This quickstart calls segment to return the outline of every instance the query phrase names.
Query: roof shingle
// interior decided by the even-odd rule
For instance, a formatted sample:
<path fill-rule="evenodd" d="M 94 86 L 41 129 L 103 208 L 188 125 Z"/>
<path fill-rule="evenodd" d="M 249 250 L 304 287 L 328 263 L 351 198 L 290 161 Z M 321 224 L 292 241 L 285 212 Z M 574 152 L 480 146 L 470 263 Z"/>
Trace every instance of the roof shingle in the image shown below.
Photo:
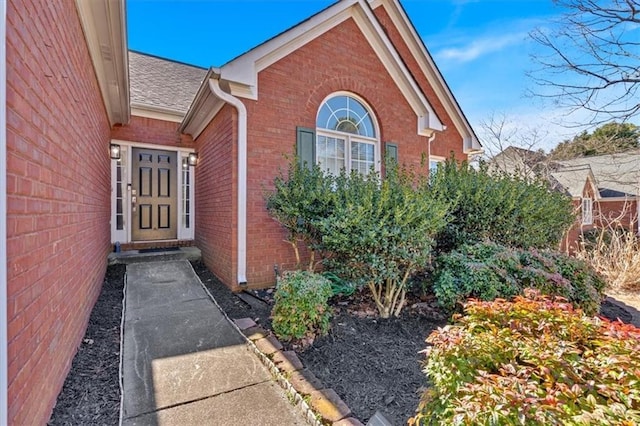
<path fill-rule="evenodd" d="M 129 65 L 130 93 L 132 106 L 145 106 L 162 108 L 186 114 L 203 80 L 207 73 L 206 69 L 134 51 L 129 51 Z"/>

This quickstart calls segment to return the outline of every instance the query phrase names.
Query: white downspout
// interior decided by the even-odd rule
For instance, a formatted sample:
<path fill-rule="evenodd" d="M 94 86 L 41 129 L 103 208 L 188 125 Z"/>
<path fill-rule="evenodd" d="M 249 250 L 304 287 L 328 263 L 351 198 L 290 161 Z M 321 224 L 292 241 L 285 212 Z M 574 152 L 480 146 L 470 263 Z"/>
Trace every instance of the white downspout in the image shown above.
<path fill-rule="evenodd" d="M 238 253 L 237 251 L 238 263 L 237 280 L 239 285 L 244 285 L 247 281 L 246 276 L 247 258 L 246 254 L 247 248 L 247 143 L 247 113 L 246 108 L 242 101 L 228 93 L 222 90 L 219 84 L 219 73 L 214 72 L 213 77 L 209 79 L 209 85 L 210 89 L 214 95 L 223 101 L 235 107 L 238 113 L 238 191 L 237 220 L 238 224 L 237 235 Z"/>
<path fill-rule="evenodd" d="M 0 129 L 0 318 L 2 322 L 0 326 L 0 424 L 8 424 L 8 344 L 7 339 L 8 317 L 7 306 L 8 302 L 7 287 L 7 201 L 6 181 L 7 167 L 7 154 L 6 147 L 7 143 L 6 110 L 6 45 L 7 4 L 5 0 L 0 0 Z"/>
<path fill-rule="evenodd" d="M 429 172 L 429 178 L 431 178 L 430 173 L 431 175 L 431 144 L 434 140 L 436 136 L 436 135 L 435 131 L 433 131 L 430 136 L 427 137 L 428 153 L 428 157 L 427 161 L 428 161 L 427 165 L 427 169 Z"/>

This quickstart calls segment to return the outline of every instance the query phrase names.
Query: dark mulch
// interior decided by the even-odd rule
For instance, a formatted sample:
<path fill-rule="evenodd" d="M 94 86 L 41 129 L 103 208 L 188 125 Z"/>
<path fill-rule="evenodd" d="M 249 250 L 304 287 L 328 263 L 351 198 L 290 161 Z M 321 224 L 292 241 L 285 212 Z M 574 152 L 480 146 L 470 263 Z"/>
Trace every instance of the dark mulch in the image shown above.
<path fill-rule="evenodd" d="M 355 416 L 365 423 L 379 410 L 395 425 L 406 424 L 407 419 L 413 415 L 418 404 L 421 388 L 426 385 L 426 380 L 421 371 L 421 361 L 425 358 L 419 352 L 425 348 L 425 340 L 431 331 L 446 323 L 438 312 L 430 308 L 430 303 L 421 302 L 414 308 L 408 308 L 401 318 L 384 320 L 375 317 L 375 310 L 363 297 L 356 296 L 334 301 L 334 314 L 329 335 L 316 340 L 311 347 L 303 351 L 295 348 L 304 365 L 318 377 L 326 387 L 333 388 L 350 408 Z M 230 318 L 250 317 L 265 327 L 270 329 L 271 293 L 263 290 L 251 293 L 268 303 L 252 303 L 252 296 L 244 296 L 248 303 L 232 293 L 210 273 L 202 263 L 194 262 L 194 269 L 220 306 Z"/>
<path fill-rule="evenodd" d="M 409 417 L 413 416 L 418 405 L 421 392 L 427 384 L 425 376 L 421 371 L 421 363 L 425 356 L 419 352 L 425 348 L 425 338 L 436 328 L 444 325 L 446 321 L 409 308 L 399 318 L 383 319 L 363 315 L 362 311 L 356 312 L 349 311 L 345 306 L 338 306 L 335 310 L 329 334 L 316 340 L 311 347 L 299 354 L 303 364 L 313 372 L 325 385 L 334 389 L 344 400 L 357 418 L 366 423 L 378 410 L 395 425 L 406 424 Z"/>
<path fill-rule="evenodd" d="M 359 419 L 365 422 L 379 409 L 394 425 L 406 424 L 406 419 L 412 415 L 418 404 L 420 389 L 426 385 L 426 379 L 420 370 L 423 357 L 419 352 L 425 347 L 424 340 L 433 329 L 445 323 L 431 300 L 413 301 L 400 319 L 380 320 L 372 316 L 373 308 L 363 297 L 356 295 L 351 298 L 335 300 L 331 332 L 327 336 L 317 339 L 311 347 L 302 352 L 296 348 L 305 366 L 342 397 Z M 122 294 L 125 270 L 123 264 L 108 267 L 103 289 L 91 315 L 87 332 L 77 353 L 48 425 L 113 425 L 118 423 L 120 403 L 119 373 L 120 323 L 122 312 Z M 195 271 L 221 307 L 230 318 L 251 318 L 269 330 L 271 326 L 270 315 L 273 291 L 266 290 L 247 293 L 241 298 L 231 292 L 200 262 L 192 262 Z M 601 312 L 603 316 L 628 322 L 631 318 L 627 310 L 605 299 Z"/>
<path fill-rule="evenodd" d="M 91 314 L 87 330 L 73 362 L 48 424 L 53 425 L 117 425 L 119 421 L 120 399 L 119 376 L 120 325 L 122 313 L 123 290 L 125 269 L 124 265 L 108 266 L 102 290 Z"/>
<path fill-rule="evenodd" d="M 619 319 L 621 321 L 625 323 L 631 323 L 633 317 L 630 312 L 625 309 L 619 305 L 615 303 L 609 298 L 608 298 L 601 302 L 600 312 L 600 316 L 601 315 L 610 320 L 614 321 Z"/>

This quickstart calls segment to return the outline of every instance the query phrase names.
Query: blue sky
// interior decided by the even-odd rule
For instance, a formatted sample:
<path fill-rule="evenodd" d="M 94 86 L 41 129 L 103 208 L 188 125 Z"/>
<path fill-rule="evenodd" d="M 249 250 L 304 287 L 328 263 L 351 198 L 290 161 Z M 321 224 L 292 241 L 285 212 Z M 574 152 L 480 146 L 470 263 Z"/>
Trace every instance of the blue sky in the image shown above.
<path fill-rule="evenodd" d="M 561 140 L 576 133 L 576 129 L 566 129 L 553 124 L 559 117 L 558 112 L 525 95 L 526 89 L 533 85 L 524 72 L 534 68 L 529 55 L 536 47 L 526 36 L 534 27 L 543 26 L 559 13 L 551 0 L 400 0 L 462 108 L 477 133 L 482 133 L 480 122 L 488 120 L 492 114 L 505 116 L 512 126 L 519 128 L 543 127 L 549 133 L 540 147 L 548 149 Z M 127 9 L 129 48 L 204 67 L 219 66 L 254 46 L 303 20 L 334 2 L 329 0 L 127 0 Z"/>

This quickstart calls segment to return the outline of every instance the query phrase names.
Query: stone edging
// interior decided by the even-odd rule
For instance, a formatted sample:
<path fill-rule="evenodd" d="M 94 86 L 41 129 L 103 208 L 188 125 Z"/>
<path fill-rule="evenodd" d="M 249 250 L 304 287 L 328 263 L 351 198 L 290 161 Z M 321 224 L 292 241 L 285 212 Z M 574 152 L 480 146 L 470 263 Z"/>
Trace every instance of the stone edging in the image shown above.
<path fill-rule="evenodd" d="M 286 383 L 281 385 L 290 391 L 295 389 L 295 394 L 300 395 L 303 401 L 308 400 L 312 408 L 322 419 L 322 424 L 316 420 L 316 425 L 329 424 L 333 426 L 364 426 L 359 420 L 351 416 L 351 411 L 333 389 L 324 387 L 321 381 L 305 368 L 294 351 L 283 351 L 283 345 L 272 335 L 249 318 L 231 320 L 248 340 L 258 355 L 271 371 L 271 365 L 279 373 L 276 377 L 280 383 L 280 376 Z"/>
<path fill-rule="evenodd" d="M 203 283 L 199 279 L 201 286 L 222 314 L 245 339 L 248 346 L 268 369 L 279 385 L 292 396 L 294 403 L 298 405 L 306 419 L 312 426 L 364 426 L 359 420 L 351 416 L 351 412 L 349 408 L 332 389 L 325 389 L 320 380 L 316 378 L 311 372 L 305 370 L 301 362 L 295 353 L 291 351 L 282 351 L 283 347 L 279 341 L 260 327 L 251 318 L 237 319 L 230 319 Z M 307 403 L 308 399 L 312 406 Z"/>

